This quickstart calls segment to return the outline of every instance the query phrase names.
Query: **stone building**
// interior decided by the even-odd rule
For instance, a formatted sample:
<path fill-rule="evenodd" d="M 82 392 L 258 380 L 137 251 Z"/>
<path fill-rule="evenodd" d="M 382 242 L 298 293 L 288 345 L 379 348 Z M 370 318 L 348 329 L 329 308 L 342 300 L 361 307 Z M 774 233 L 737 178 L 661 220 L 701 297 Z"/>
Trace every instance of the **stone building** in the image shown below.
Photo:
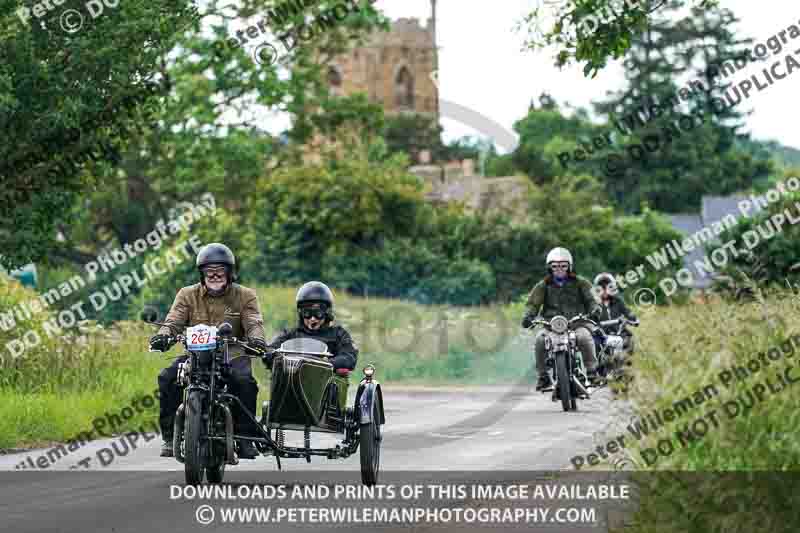
<path fill-rule="evenodd" d="M 410 167 L 409 171 L 423 179 L 427 189 L 426 199 L 433 203 L 442 203 L 457 202 L 463 204 L 470 210 L 484 212 L 500 210 L 524 213 L 525 201 L 531 181 L 524 177 L 516 176 L 487 178 L 475 172 L 474 160 L 467 159 L 460 162 L 452 162 L 442 165 L 418 165 Z"/>
<path fill-rule="evenodd" d="M 393 22 L 389 32 L 377 31 L 370 35 L 365 44 L 337 57 L 328 64 L 328 81 L 334 94 L 345 96 L 360 92 L 366 94 L 373 103 L 380 104 L 388 115 L 404 112 L 411 112 L 435 116 L 438 123 L 438 89 L 430 74 L 438 69 L 435 22 L 435 0 L 432 0 L 432 16 L 423 27 L 418 19 L 402 18 Z"/>
<path fill-rule="evenodd" d="M 437 124 L 440 119 L 438 81 L 433 73 L 438 72 L 438 58 L 436 34 L 436 0 L 431 0 L 431 16 L 424 26 L 418 19 L 404 18 L 393 21 L 389 32 L 375 31 L 368 38 L 365 44 L 338 56 L 328 63 L 327 79 L 332 93 L 342 97 L 364 92 L 373 103 L 380 104 L 386 115 L 413 113 L 432 116 Z M 487 211 L 497 209 L 516 210 L 524 198 L 529 182 L 525 177 L 486 178 L 476 173 L 474 162 L 470 160 L 452 162 L 441 165 L 431 165 L 429 151 L 422 150 L 418 158 L 418 164 L 409 168 L 410 172 L 422 178 L 427 186 L 427 199 L 434 203 L 460 202 L 472 210 Z"/>

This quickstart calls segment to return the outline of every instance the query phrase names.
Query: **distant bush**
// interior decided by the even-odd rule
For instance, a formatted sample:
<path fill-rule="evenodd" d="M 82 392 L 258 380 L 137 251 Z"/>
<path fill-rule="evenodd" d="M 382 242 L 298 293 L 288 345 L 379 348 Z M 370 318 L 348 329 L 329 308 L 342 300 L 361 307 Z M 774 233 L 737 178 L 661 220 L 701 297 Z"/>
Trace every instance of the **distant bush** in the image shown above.
<path fill-rule="evenodd" d="M 717 236 L 721 243 L 735 240 L 737 249 L 747 252 L 734 257 L 728 257 L 728 262 L 720 271 L 721 276 L 715 287 L 725 293 L 740 294 L 744 292 L 751 293 L 759 288 L 775 285 L 795 287 L 800 281 L 800 224 L 792 225 L 787 219 L 780 228 L 775 228 L 768 219 L 787 210 L 795 218 L 800 217 L 800 193 L 794 193 L 783 198 L 753 217 L 741 217 L 736 225 Z M 747 242 L 754 243 L 753 249 L 748 250 Z"/>

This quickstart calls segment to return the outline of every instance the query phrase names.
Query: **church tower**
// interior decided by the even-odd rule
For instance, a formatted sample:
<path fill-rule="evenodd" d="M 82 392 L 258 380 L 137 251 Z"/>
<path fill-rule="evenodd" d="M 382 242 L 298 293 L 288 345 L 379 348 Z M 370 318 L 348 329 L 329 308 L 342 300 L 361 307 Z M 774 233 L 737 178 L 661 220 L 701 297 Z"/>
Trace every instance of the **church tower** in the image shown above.
<path fill-rule="evenodd" d="M 438 53 L 436 45 L 436 0 L 431 0 L 432 15 L 423 27 L 417 19 L 403 18 L 393 22 L 389 32 L 377 31 L 372 34 L 364 45 L 337 57 L 328 65 L 328 81 L 334 94 L 345 95 L 361 92 L 366 93 L 371 101 L 382 106 L 387 115 L 409 112 L 431 115 L 435 117 L 437 124 L 439 119 L 438 89 L 434 83 L 435 73 L 438 69 Z"/>

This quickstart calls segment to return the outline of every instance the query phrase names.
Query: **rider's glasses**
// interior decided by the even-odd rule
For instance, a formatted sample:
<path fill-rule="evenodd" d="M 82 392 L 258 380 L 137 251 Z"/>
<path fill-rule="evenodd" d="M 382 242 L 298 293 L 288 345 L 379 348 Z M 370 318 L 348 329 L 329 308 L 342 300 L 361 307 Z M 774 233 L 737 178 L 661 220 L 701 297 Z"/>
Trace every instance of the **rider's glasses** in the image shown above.
<path fill-rule="evenodd" d="M 551 263 L 551 268 L 556 269 L 565 270 L 569 268 L 569 263 Z"/>
<path fill-rule="evenodd" d="M 224 280 L 226 277 L 226 269 L 224 268 L 214 267 L 216 268 L 206 268 L 202 270 L 207 280 Z"/>
<path fill-rule="evenodd" d="M 325 318 L 325 311 L 322 309 L 318 309 L 306 308 L 301 310 L 301 314 L 304 319 L 316 318 L 321 320 Z"/>

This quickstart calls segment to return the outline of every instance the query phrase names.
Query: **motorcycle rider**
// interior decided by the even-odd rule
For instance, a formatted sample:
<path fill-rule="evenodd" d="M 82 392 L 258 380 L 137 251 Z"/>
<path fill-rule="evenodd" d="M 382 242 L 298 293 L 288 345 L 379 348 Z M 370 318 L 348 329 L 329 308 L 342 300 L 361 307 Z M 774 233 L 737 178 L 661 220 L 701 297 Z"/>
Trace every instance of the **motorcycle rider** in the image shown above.
<path fill-rule="evenodd" d="M 338 374 L 344 374 L 355 368 L 359 352 L 354 341 L 345 328 L 334 324 L 334 297 L 332 292 L 326 284 L 316 281 L 310 281 L 301 286 L 296 295 L 296 302 L 298 321 L 298 327 L 284 331 L 271 340 L 268 346 L 272 348 L 279 348 L 282 343 L 295 338 L 311 338 L 324 342 L 328 347 L 328 351 L 335 356 L 332 361 L 334 369 Z M 267 354 L 263 360 L 269 369 L 272 365 L 272 354 Z"/>
<path fill-rule="evenodd" d="M 588 280 L 576 274 L 571 253 L 563 247 L 558 247 L 551 250 L 546 257 L 547 276 L 532 289 L 527 299 L 525 316 L 522 321 L 522 327 L 529 328 L 537 317 L 548 320 L 558 315 L 565 316 L 568 320 L 580 314 L 595 318 L 601 310 L 592 293 L 592 285 Z M 597 382 L 597 361 L 594 341 L 592 334 L 586 326 L 580 326 L 575 328 L 577 346 L 581 353 L 590 383 Z M 536 335 L 534 345 L 538 378 L 536 390 L 546 390 L 552 387 L 552 380 L 546 368 L 545 337 L 550 333 L 545 329 L 541 329 Z"/>
<path fill-rule="evenodd" d="M 597 275 L 594 279 L 595 292 L 599 296 L 601 309 L 598 321 L 602 321 L 615 320 L 623 315 L 633 326 L 638 326 L 639 322 L 637 318 L 627 307 L 622 298 L 618 297 L 618 292 L 616 282 L 614 276 L 606 271 Z M 634 352 L 634 342 L 632 333 L 626 326 L 621 333 L 623 340 L 623 350 L 631 354 Z M 603 328 L 605 333 L 609 334 L 615 332 L 617 328 L 614 326 L 608 326 Z"/>
<path fill-rule="evenodd" d="M 223 322 L 231 323 L 235 337 L 248 339 L 248 344 L 258 349 L 266 350 L 266 344 L 262 316 L 255 291 L 237 284 L 235 256 L 228 247 L 220 243 L 209 243 L 200 250 L 196 258 L 196 266 L 200 275 L 200 282 L 180 289 L 164 322 L 164 326 L 150 340 L 151 349 L 168 351 L 175 342 L 174 337 L 183 332 L 186 327 L 203 324 L 215 326 Z M 181 356 L 159 373 L 158 380 L 160 395 L 160 426 L 164 441 L 161 450 L 161 457 L 173 457 L 173 426 L 175 413 L 181 401 L 181 390 L 177 383 L 178 365 L 187 360 L 189 356 Z M 252 414 L 256 412 L 258 385 L 252 374 L 249 357 L 235 357 L 242 354 L 242 347 L 231 347 L 231 374 L 229 384 L 231 393 L 237 396 Z M 237 434 L 256 436 L 255 427 L 236 404 L 232 410 Z M 239 457 L 251 459 L 258 455 L 252 441 L 239 441 Z"/>

